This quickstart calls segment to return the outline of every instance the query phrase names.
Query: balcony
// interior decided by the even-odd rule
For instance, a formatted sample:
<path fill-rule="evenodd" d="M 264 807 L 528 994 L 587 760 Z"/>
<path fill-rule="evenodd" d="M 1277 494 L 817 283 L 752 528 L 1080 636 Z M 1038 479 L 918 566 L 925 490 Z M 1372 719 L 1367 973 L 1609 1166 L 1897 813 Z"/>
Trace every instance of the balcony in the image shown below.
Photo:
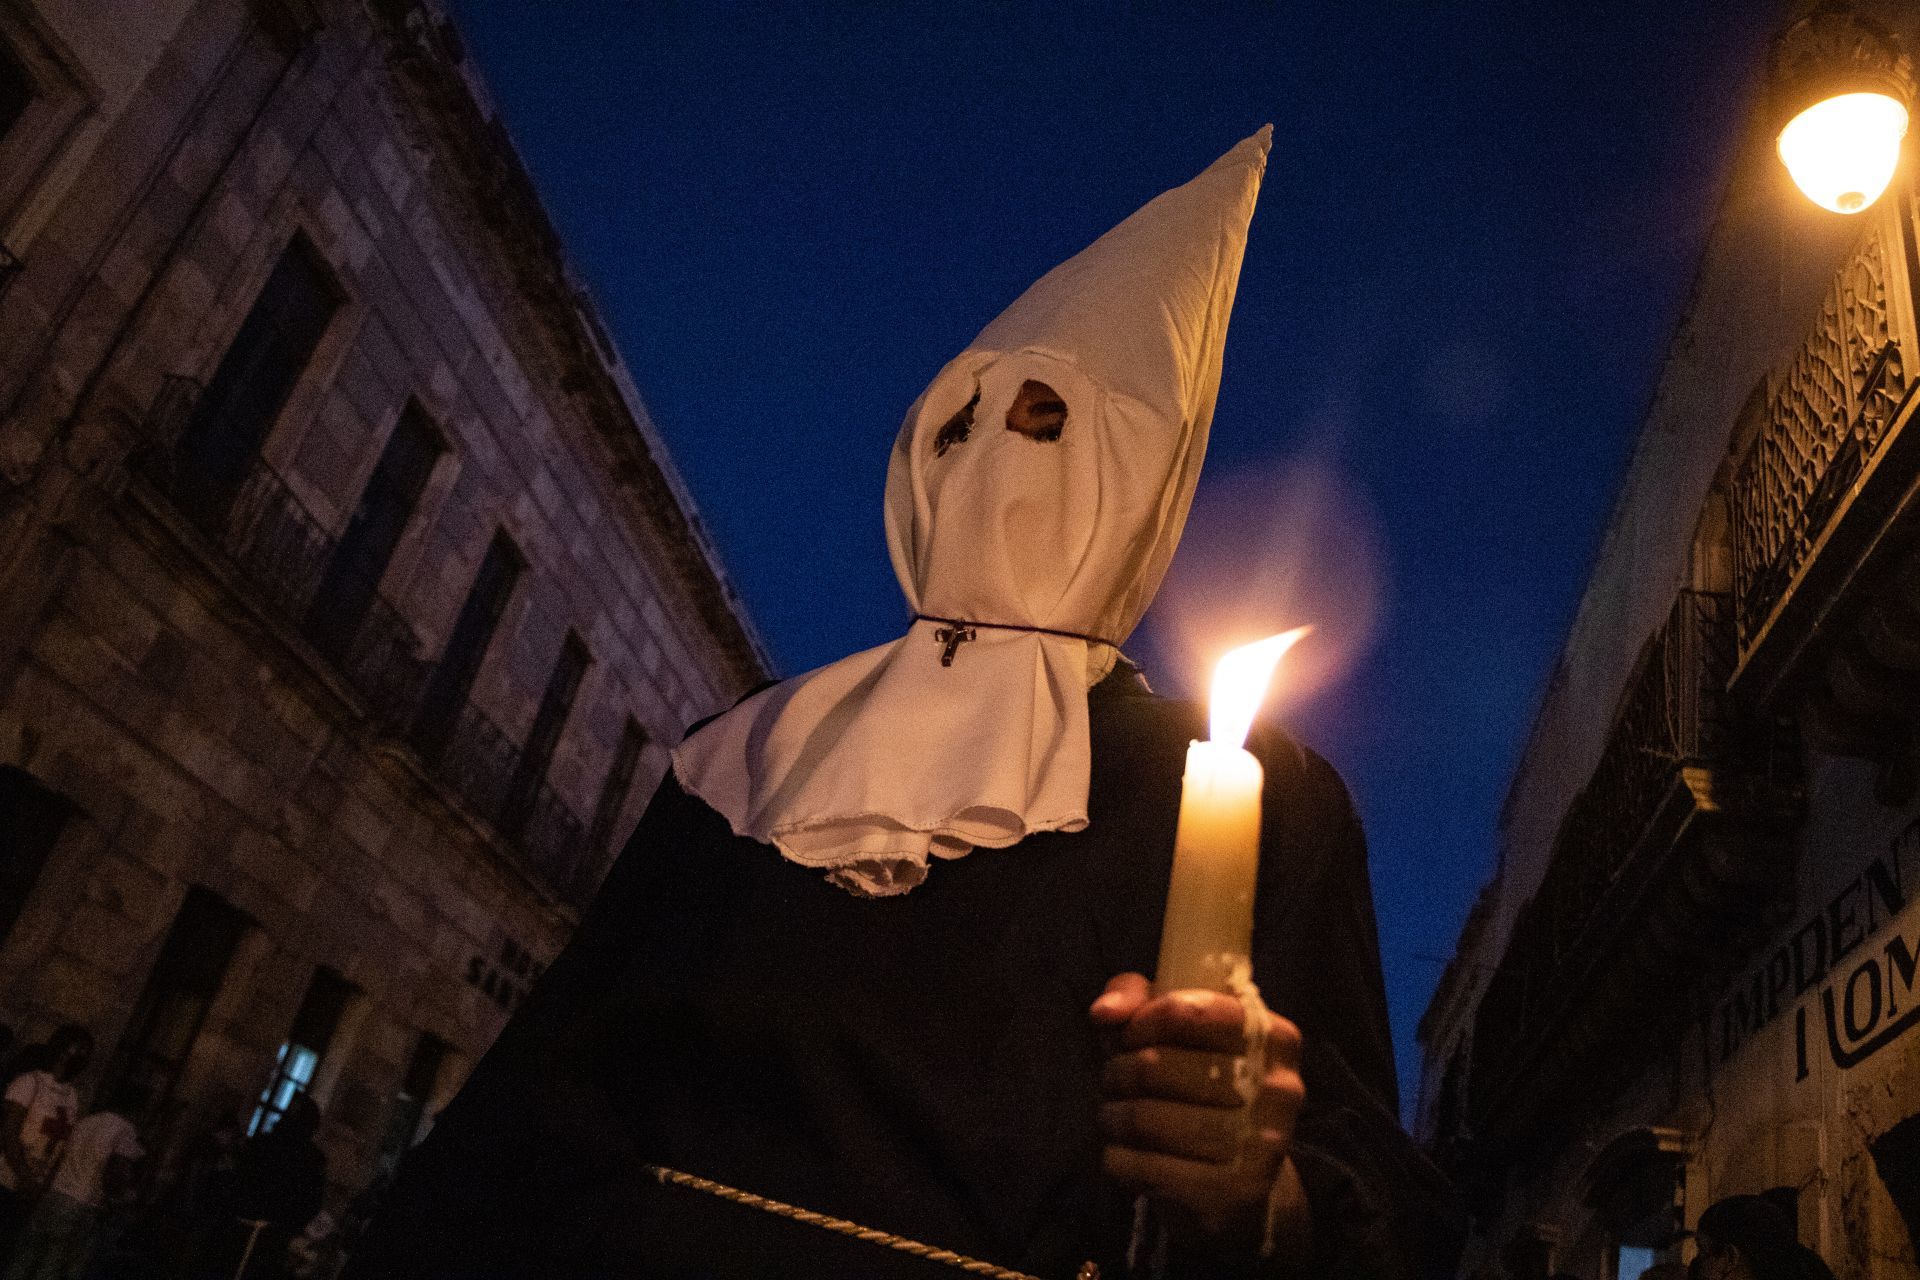
<path fill-rule="evenodd" d="M 529 768 L 520 746 L 470 702 L 462 708 L 443 745 L 416 743 L 431 771 L 469 811 L 490 825 L 517 848 L 531 867 L 561 896 L 582 906 L 583 887 L 575 883 L 586 827 L 543 778 L 544 769 Z"/>
<path fill-rule="evenodd" d="M 516 818 L 518 842 L 528 860 L 563 898 L 584 910 L 596 886 L 586 881 L 592 860 L 583 856 L 587 847 L 587 829 L 569 807 L 542 778 L 533 783 L 521 814 Z"/>
<path fill-rule="evenodd" d="M 399 745 L 470 818 L 504 842 L 563 899 L 581 907 L 589 887 L 577 882 L 586 827 L 522 756 L 521 748 L 475 706 L 466 702 L 431 741 L 421 732 L 420 710 L 434 667 L 412 627 L 372 581 L 343 568 L 335 554 L 338 544 L 274 469 L 257 461 L 228 502 L 195 483 L 170 445 L 191 414 L 200 387 L 188 378 L 168 379 L 147 416 L 151 446 L 133 460 L 133 469 L 166 500 L 171 511 L 210 543 L 252 607 L 291 631 L 315 659 L 354 693 L 375 732 Z"/>
<path fill-rule="evenodd" d="M 1920 442 L 1905 428 L 1914 410 L 1915 369 L 1920 369 L 1912 267 L 1916 255 L 1914 194 L 1903 186 L 1872 212 L 1858 245 L 1831 285 L 1810 334 L 1795 354 L 1758 389 L 1759 425 L 1733 466 L 1730 483 L 1737 660 L 1731 683 L 1749 700 L 1765 703 L 1788 684 L 1823 634 L 1851 624 L 1845 616 L 1886 543 L 1891 522 L 1903 513 L 1920 460 Z"/>
<path fill-rule="evenodd" d="M 158 491 L 175 502 L 175 510 L 222 552 L 261 608 L 294 629 L 325 658 L 365 703 L 372 718 L 385 733 L 397 732 L 406 725 L 429 670 L 417 635 L 373 584 L 329 571 L 335 542 L 273 469 L 256 464 L 229 505 L 214 503 L 180 480 L 173 452 L 160 448 L 136 460 L 136 468 Z M 157 400 L 149 420 L 159 429 L 176 428 L 190 412 L 197 386 L 186 379 L 171 380 Z M 350 596 L 360 617 L 341 624 L 339 607 Z"/>
<path fill-rule="evenodd" d="M 1920 696 L 1920 432 L 1910 431 L 1920 359 L 1914 276 L 1920 255 L 1915 192 L 1906 184 L 1865 219 L 1859 240 L 1835 276 L 1806 340 L 1756 391 L 1734 437 L 1724 481 L 1726 553 L 1701 560 L 1731 566 L 1728 594 L 1685 591 L 1640 656 L 1617 708 L 1598 766 L 1561 821 L 1539 889 L 1518 915 L 1477 1011 L 1468 1062 L 1465 1111 L 1482 1161 L 1509 1163 L 1577 1124 L 1642 1070 L 1658 1047 L 1675 1042 L 1692 1013 L 1687 993 L 1741 962 L 1790 876 L 1793 832 L 1801 812 L 1799 732 L 1826 748 L 1880 760 L 1883 799 L 1908 798 L 1920 783 L 1914 751 Z"/>
<path fill-rule="evenodd" d="M 1758 832 L 1775 828 L 1794 795 L 1790 746 L 1772 726 L 1737 723 L 1725 691 L 1734 653 L 1734 602 L 1724 593 L 1681 591 L 1667 619 L 1642 650 L 1622 696 L 1598 764 L 1562 820 L 1541 886 L 1520 914 L 1477 1010 L 1469 1073 L 1467 1112 L 1476 1136 L 1497 1145 L 1534 1139 L 1577 1118 L 1630 1078 L 1665 1033 L 1689 1016 L 1674 975 L 1687 973 L 1740 932 L 1778 885 L 1785 866 Z"/>

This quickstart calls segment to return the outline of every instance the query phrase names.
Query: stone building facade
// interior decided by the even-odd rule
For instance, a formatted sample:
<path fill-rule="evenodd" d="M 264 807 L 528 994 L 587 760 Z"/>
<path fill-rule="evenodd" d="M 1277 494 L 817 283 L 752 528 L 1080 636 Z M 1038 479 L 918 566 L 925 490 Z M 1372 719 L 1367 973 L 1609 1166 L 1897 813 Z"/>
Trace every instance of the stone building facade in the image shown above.
<path fill-rule="evenodd" d="M 687 726 L 764 680 L 768 663 L 618 356 L 569 270 L 528 178 L 443 13 L 416 0 L 21 0 L 0 5 L 0 1011 L 24 1039 L 74 1020 L 101 1046 L 82 1092 L 134 1082 L 163 1168 L 221 1113 L 254 1124 L 303 1088 L 320 1100 L 335 1204 L 397 1155 L 453 1092 L 573 926 Z"/>
<path fill-rule="evenodd" d="M 1920 1266 L 1920 540 L 1920 199 L 1911 144 L 1894 186 L 1869 211 L 1849 218 L 1818 210 L 1793 188 L 1773 152 L 1778 123 L 1757 103 L 1679 328 L 1672 342 L 1589 582 L 1500 815 L 1498 858 L 1419 1030 L 1425 1063 L 1416 1128 L 1467 1189 L 1475 1222 L 1463 1276 L 1634 1280 L 1647 1265 L 1691 1259 L 1690 1231 L 1707 1205 L 1734 1194 L 1773 1197 L 1842 1280 L 1894 1280 Z M 1860 3 L 1855 11 L 1909 50 L 1920 50 L 1920 14 L 1911 5 Z M 1783 24 L 1831 8 L 1783 5 Z"/>

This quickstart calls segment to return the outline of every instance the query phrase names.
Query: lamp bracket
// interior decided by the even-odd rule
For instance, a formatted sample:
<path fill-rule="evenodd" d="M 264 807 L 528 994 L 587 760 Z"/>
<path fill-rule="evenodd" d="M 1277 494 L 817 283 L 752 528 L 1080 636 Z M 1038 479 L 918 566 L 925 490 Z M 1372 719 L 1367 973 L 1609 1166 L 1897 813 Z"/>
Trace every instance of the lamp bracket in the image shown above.
<path fill-rule="evenodd" d="M 1808 106 L 1843 93 L 1872 92 L 1887 94 L 1912 111 L 1915 97 L 1914 64 L 1893 30 L 1862 13 L 1853 0 L 1820 0 L 1784 29 L 1773 43 L 1770 60 L 1771 107 L 1776 131 Z"/>

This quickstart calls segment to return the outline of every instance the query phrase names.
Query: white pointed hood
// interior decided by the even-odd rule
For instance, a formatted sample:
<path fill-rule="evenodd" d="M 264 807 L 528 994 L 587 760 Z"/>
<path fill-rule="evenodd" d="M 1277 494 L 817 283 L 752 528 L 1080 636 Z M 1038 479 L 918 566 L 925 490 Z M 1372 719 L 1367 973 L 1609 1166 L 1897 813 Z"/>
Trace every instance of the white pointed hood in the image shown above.
<path fill-rule="evenodd" d="M 908 414 L 889 463 L 885 517 L 893 565 L 916 619 L 905 637 L 767 688 L 702 728 L 673 754 L 679 781 L 727 818 L 736 833 L 776 845 L 789 860 L 821 867 L 850 890 L 877 895 L 904 892 L 924 879 L 930 859 L 1012 844 L 1036 831 L 1084 828 L 1089 770 L 1086 689 L 1108 669 L 1165 575 L 1192 499 L 1218 389 L 1225 333 L 1271 133 L 1263 128 L 1185 185 L 1163 194 L 1032 286 L 938 374 Z M 1067 409 L 1056 439 L 1009 430 L 1009 409 L 1027 382 L 1049 387 Z M 970 624 L 974 638 L 951 649 L 941 637 L 958 622 Z"/>

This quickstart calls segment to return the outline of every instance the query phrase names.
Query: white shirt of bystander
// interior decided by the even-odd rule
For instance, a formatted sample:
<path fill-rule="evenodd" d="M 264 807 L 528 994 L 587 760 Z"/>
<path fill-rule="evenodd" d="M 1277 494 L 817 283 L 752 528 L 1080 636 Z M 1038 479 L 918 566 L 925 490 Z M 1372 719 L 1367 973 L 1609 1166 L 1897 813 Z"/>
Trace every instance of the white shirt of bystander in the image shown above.
<path fill-rule="evenodd" d="M 59 1166 L 51 1186 L 52 1191 L 86 1205 L 99 1207 L 104 1199 L 104 1176 L 109 1161 L 116 1155 L 135 1162 L 144 1156 L 135 1128 L 127 1119 L 112 1111 L 96 1111 L 78 1122 L 72 1132 L 64 1159 Z"/>
<path fill-rule="evenodd" d="M 14 1169 L 8 1161 L 0 1158 L 0 1186 L 10 1190 L 18 1189 L 23 1172 L 35 1179 L 43 1179 L 52 1163 L 59 1158 L 61 1148 L 73 1129 L 78 1111 L 78 1094 L 72 1084 L 60 1080 L 48 1071 L 38 1070 L 20 1074 L 8 1086 L 4 1095 L 5 1102 L 17 1104 L 26 1109 L 21 1132 L 21 1145 L 33 1167 L 24 1171 Z"/>

